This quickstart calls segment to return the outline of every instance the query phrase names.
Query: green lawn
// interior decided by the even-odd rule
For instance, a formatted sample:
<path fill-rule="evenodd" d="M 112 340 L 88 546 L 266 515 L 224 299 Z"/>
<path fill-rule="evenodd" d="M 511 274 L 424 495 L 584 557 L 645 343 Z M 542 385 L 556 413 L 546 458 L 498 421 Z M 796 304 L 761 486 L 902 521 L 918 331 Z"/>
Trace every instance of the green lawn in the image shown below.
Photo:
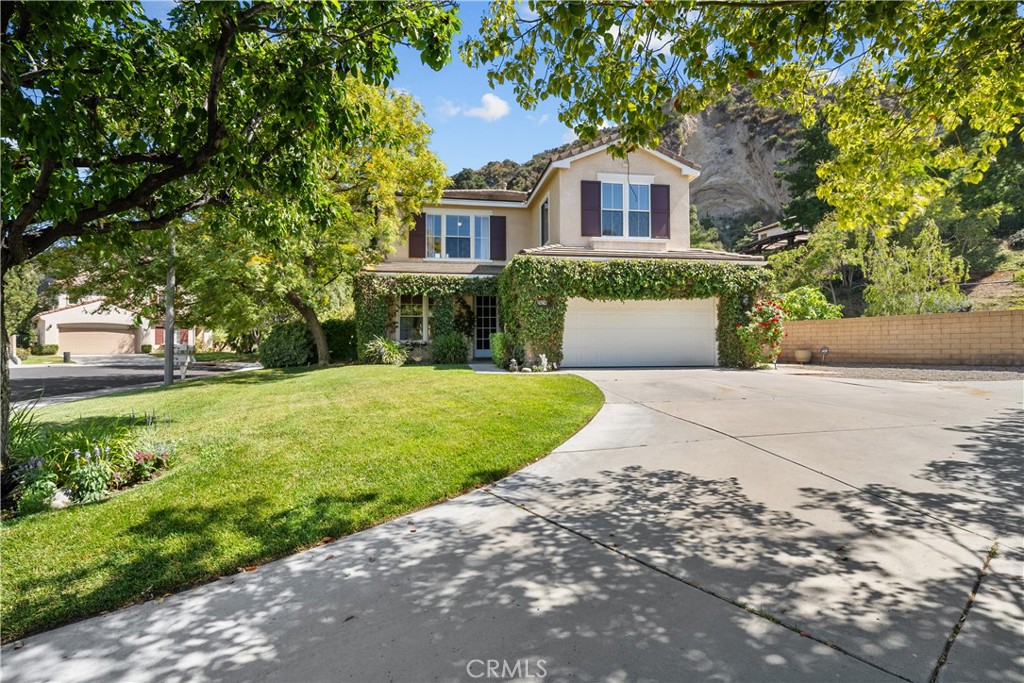
<path fill-rule="evenodd" d="M 242 354 L 234 352 L 196 352 L 195 356 L 196 362 L 256 362 L 257 358 L 254 354 Z M 156 357 L 163 358 L 164 354 L 161 350 L 150 354 Z"/>
<path fill-rule="evenodd" d="M 59 355 L 30 355 L 21 362 L 24 364 L 34 364 L 57 363 L 63 363 L 63 356 Z"/>
<path fill-rule="evenodd" d="M 262 371 L 193 381 L 169 388 L 135 392 L 63 405 L 41 411 L 43 420 L 69 422 L 81 417 L 157 412 L 163 437 L 179 440 L 180 463 L 163 477 L 99 503 L 12 519 L 2 529 L 2 636 L 4 641 L 211 579 L 315 544 L 323 538 L 345 535 L 504 476 L 547 453 L 590 420 L 602 403 L 601 391 L 587 381 L 570 375 L 538 376 L 479 374 L 460 368 L 354 366 L 308 371 Z"/>

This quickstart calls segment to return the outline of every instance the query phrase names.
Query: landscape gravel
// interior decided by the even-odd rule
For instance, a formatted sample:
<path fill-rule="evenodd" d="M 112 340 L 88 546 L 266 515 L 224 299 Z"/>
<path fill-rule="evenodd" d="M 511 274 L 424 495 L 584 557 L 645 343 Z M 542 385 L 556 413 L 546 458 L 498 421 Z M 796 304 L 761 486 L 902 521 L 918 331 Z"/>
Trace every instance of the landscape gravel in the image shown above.
<path fill-rule="evenodd" d="M 791 374 L 811 374 L 856 379 L 873 379 L 908 381 L 1002 381 L 1013 380 L 1024 381 L 1024 367 L 986 366 L 940 366 L 898 365 L 815 365 L 778 364 L 779 369 Z"/>

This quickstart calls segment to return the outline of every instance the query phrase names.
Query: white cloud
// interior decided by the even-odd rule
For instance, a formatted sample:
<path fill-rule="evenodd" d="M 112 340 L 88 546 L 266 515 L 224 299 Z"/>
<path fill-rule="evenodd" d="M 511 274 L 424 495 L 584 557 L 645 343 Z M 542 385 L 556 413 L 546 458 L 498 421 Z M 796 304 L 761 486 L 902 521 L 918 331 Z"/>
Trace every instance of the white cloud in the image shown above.
<path fill-rule="evenodd" d="M 482 119 L 487 122 L 497 121 L 510 113 L 510 107 L 508 103 L 493 93 L 485 93 L 481 99 L 481 106 L 468 109 L 463 112 L 465 116 Z"/>
<path fill-rule="evenodd" d="M 546 124 L 550 119 L 550 115 L 545 113 L 540 116 L 539 117 L 531 114 L 527 114 L 527 119 L 535 123 L 535 125 L 540 126 Z"/>
<path fill-rule="evenodd" d="M 438 112 L 440 117 L 444 120 L 457 116 L 462 112 L 461 108 L 454 104 L 452 101 L 442 98 L 440 104 Z"/>
<path fill-rule="evenodd" d="M 562 140 L 562 144 L 567 144 L 577 141 L 578 137 L 574 131 L 568 130 L 563 133 Z"/>

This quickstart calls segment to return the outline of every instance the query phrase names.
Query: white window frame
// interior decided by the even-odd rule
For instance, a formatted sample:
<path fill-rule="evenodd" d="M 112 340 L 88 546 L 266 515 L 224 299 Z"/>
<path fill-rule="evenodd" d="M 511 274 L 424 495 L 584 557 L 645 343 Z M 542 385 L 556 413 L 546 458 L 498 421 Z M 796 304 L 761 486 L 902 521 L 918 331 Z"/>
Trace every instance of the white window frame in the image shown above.
<path fill-rule="evenodd" d="M 431 254 L 432 246 L 429 233 L 424 237 L 427 241 L 424 253 L 426 259 L 450 260 L 464 262 L 490 262 L 489 250 L 491 238 L 490 233 L 490 225 L 494 211 L 474 209 L 431 209 L 424 212 L 426 216 L 439 216 L 441 220 L 441 254 Z M 448 216 L 459 216 L 468 217 L 470 221 L 469 237 L 470 243 L 470 258 L 454 257 L 446 256 L 447 228 L 447 220 Z M 478 218 L 487 218 L 489 235 L 486 241 L 488 245 L 487 258 L 477 258 L 476 222 Z"/>
<path fill-rule="evenodd" d="M 664 239 L 652 237 L 651 200 L 650 186 L 654 183 L 655 175 L 597 173 L 598 180 L 601 184 L 601 232 L 600 239 L 611 240 L 639 240 Z M 629 190 L 631 186 L 648 186 L 648 207 L 645 211 L 648 215 L 648 236 L 629 236 Z M 622 211 L 622 235 L 604 235 L 603 230 L 603 219 L 604 211 Z M 604 202 L 604 184 L 620 184 L 622 194 L 621 201 L 622 205 L 621 209 L 605 209 Z"/>
<path fill-rule="evenodd" d="M 420 343 L 425 343 L 431 341 L 431 319 L 429 301 L 429 295 L 406 295 L 409 296 L 419 296 L 421 300 L 420 304 L 421 308 L 421 318 L 423 333 L 423 339 L 404 339 L 401 337 L 402 333 L 401 321 L 402 317 L 413 317 L 411 316 L 402 316 L 402 295 L 399 295 L 396 301 L 395 334 L 395 340 L 399 342 Z"/>

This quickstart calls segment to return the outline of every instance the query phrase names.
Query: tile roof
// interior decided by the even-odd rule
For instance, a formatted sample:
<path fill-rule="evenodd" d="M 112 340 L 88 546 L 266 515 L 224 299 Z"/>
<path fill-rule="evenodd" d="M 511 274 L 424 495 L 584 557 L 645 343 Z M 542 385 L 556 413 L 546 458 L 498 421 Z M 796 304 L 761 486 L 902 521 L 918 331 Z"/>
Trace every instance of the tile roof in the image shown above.
<path fill-rule="evenodd" d="M 478 200 L 489 201 L 502 201 L 523 202 L 528 198 L 529 192 L 494 189 L 453 189 L 451 190 L 444 190 L 442 197 L 446 199 Z"/>
<path fill-rule="evenodd" d="M 697 249 L 661 251 L 616 250 L 596 249 L 589 247 L 577 247 L 555 244 L 534 248 L 524 249 L 520 253 L 528 255 L 573 258 L 608 259 L 639 259 L 723 261 L 745 263 L 753 265 L 764 264 L 765 260 L 761 257 L 714 250 Z"/>
<path fill-rule="evenodd" d="M 614 132 L 597 137 L 594 141 L 576 146 L 555 155 L 549 160 L 549 164 L 555 162 L 571 158 L 584 152 L 617 142 L 621 137 L 620 133 Z M 702 170 L 701 166 L 683 157 L 661 144 L 654 149 L 662 154 L 671 158 L 676 161 L 687 165 L 698 170 Z"/>
<path fill-rule="evenodd" d="M 397 274 L 407 273 L 422 274 L 461 275 L 492 276 L 501 272 L 503 265 L 487 263 L 467 262 L 439 259 L 427 259 L 420 261 L 397 261 L 385 262 L 365 268 L 364 270 L 380 273 Z"/>
<path fill-rule="evenodd" d="M 32 319 L 35 320 L 41 317 L 51 314 L 87 305 L 92 303 L 104 301 L 102 297 L 95 297 L 93 298 L 85 299 L 72 304 L 70 303 L 66 305 L 57 307 L 35 314 Z"/>

